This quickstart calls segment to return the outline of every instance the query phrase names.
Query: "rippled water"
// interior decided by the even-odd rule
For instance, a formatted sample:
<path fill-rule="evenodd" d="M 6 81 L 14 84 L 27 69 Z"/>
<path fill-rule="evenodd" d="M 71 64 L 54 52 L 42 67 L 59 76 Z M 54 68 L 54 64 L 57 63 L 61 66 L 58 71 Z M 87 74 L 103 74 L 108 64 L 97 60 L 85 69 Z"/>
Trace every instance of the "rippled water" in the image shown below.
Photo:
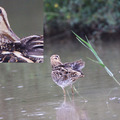
<path fill-rule="evenodd" d="M 79 45 L 73 44 L 69 44 L 65 45 L 61 44 L 57 45 L 46 45 L 45 56 L 45 62 L 42 64 L 0 64 L 0 119 L 7 120 L 66 120 L 120 120 L 119 108 L 120 110 L 120 90 L 119 86 L 115 83 L 113 79 L 110 78 L 103 68 L 87 59 L 86 57 L 90 57 L 94 59 L 94 57 L 86 48 L 82 47 L 78 44 Z M 51 67 L 49 63 L 49 57 L 55 53 L 59 54 L 63 62 L 69 61 L 73 61 L 77 59 L 82 58 L 86 62 L 86 66 L 84 70 L 85 77 L 78 80 L 74 85 L 78 93 L 75 92 L 74 98 L 72 97 L 71 90 L 69 87 L 66 88 L 67 92 L 66 102 L 64 99 L 62 89 L 55 84 L 52 80 L 50 75 L 51 71 Z M 120 73 L 119 75 L 120 67 L 120 43 L 115 43 L 113 44 L 102 44 L 98 46 L 94 46 L 100 56 L 111 71 L 115 74 L 116 78 L 120 81 Z"/>

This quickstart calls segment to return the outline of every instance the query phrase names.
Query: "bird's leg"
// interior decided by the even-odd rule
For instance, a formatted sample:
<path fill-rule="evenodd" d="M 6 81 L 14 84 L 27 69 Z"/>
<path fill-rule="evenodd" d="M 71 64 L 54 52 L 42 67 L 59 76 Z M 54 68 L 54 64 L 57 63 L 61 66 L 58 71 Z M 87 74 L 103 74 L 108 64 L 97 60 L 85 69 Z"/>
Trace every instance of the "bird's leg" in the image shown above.
<path fill-rule="evenodd" d="M 66 96 L 64 94 L 64 105 L 66 102 Z"/>
<path fill-rule="evenodd" d="M 64 88 L 62 87 L 64 95 L 64 97 L 66 97 L 66 93 Z"/>
<path fill-rule="evenodd" d="M 74 97 L 74 92 L 72 84 L 71 85 L 72 94 Z"/>

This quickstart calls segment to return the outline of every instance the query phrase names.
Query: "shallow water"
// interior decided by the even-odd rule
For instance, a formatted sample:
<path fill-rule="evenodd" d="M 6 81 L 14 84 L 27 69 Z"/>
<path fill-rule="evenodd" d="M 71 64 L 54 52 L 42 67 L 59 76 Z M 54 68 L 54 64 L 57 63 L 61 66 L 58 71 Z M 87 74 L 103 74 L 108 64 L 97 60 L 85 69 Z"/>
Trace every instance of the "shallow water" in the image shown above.
<path fill-rule="evenodd" d="M 66 120 L 120 120 L 119 108 L 120 110 L 120 87 L 116 84 L 114 80 L 110 78 L 103 68 L 95 63 L 92 62 L 85 57 L 90 57 L 94 59 L 94 57 L 86 48 L 82 47 L 78 44 L 79 45 L 73 44 L 69 44 L 65 45 L 61 44 L 57 45 L 47 45 L 45 52 L 45 62 L 42 64 L 0 64 L 0 119 L 7 120 Z M 73 61 L 77 59 L 82 58 L 86 62 L 86 66 L 83 70 L 85 77 L 78 80 L 74 85 L 78 93 L 74 92 L 75 93 L 74 98 L 72 97 L 71 90 L 68 86 L 66 89 L 67 93 L 66 99 L 66 103 L 64 100 L 62 89 L 55 84 L 52 80 L 50 75 L 51 71 L 51 67 L 49 63 L 49 57 L 55 53 L 59 54 L 63 62 L 69 61 Z M 120 73 L 119 75 L 120 67 L 120 63 L 119 61 L 120 57 L 119 53 L 120 53 L 120 43 L 115 43 L 113 44 L 103 44 L 94 46 L 100 56 L 111 71 L 115 74 L 116 78 L 120 81 Z"/>

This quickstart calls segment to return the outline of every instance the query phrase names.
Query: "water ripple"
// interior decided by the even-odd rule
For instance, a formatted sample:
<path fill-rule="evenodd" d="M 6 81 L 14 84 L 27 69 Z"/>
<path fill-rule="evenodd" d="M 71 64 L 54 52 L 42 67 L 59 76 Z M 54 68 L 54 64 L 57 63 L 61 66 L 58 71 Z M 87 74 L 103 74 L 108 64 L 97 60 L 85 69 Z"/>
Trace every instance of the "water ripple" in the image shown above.
<path fill-rule="evenodd" d="M 9 97 L 11 98 L 6 98 L 3 100 L 7 101 L 15 99 L 14 97 Z"/>

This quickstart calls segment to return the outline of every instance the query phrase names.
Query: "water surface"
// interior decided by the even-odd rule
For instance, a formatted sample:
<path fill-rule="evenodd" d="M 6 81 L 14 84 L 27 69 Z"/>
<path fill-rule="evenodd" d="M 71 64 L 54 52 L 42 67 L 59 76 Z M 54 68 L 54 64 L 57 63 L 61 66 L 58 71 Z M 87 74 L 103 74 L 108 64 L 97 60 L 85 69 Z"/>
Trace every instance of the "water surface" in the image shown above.
<path fill-rule="evenodd" d="M 86 48 L 82 47 L 78 44 L 79 45 L 73 44 L 69 44 L 65 45 L 61 44 L 57 45 L 47 45 L 45 52 L 45 62 L 42 64 L 0 64 L 0 119 L 7 120 L 66 120 L 120 120 L 119 108 L 120 110 L 120 90 L 119 86 L 115 83 L 113 79 L 111 79 L 102 67 L 90 61 L 85 57 L 95 58 Z M 78 95 L 75 91 L 74 99 L 72 96 L 70 87 L 66 88 L 67 92 L 66 103 L 64 100 L 62 89 L 55 84 L 52 80 L 50 75 L 51 69 L 49 58 L 51 55 L 56 53 L 59 54 L 63 62 L 69 61 L 73 61 L 77 59 L 82 58 L 86 62 L 86 66 L 83 70 L 85 77 L 78 80 L 74 85 L 78 92 Z M 119 75 L 120 67 L 120 60 L 119 62 L 120 57 L 119 52 L 120 54 L 120 43 L 115 43 L 113 44 L 103 44 L 94 46 L 100 56 L 111 71 L 115 74 L 116 78 L 120 81 L 120 73 Z"/>

